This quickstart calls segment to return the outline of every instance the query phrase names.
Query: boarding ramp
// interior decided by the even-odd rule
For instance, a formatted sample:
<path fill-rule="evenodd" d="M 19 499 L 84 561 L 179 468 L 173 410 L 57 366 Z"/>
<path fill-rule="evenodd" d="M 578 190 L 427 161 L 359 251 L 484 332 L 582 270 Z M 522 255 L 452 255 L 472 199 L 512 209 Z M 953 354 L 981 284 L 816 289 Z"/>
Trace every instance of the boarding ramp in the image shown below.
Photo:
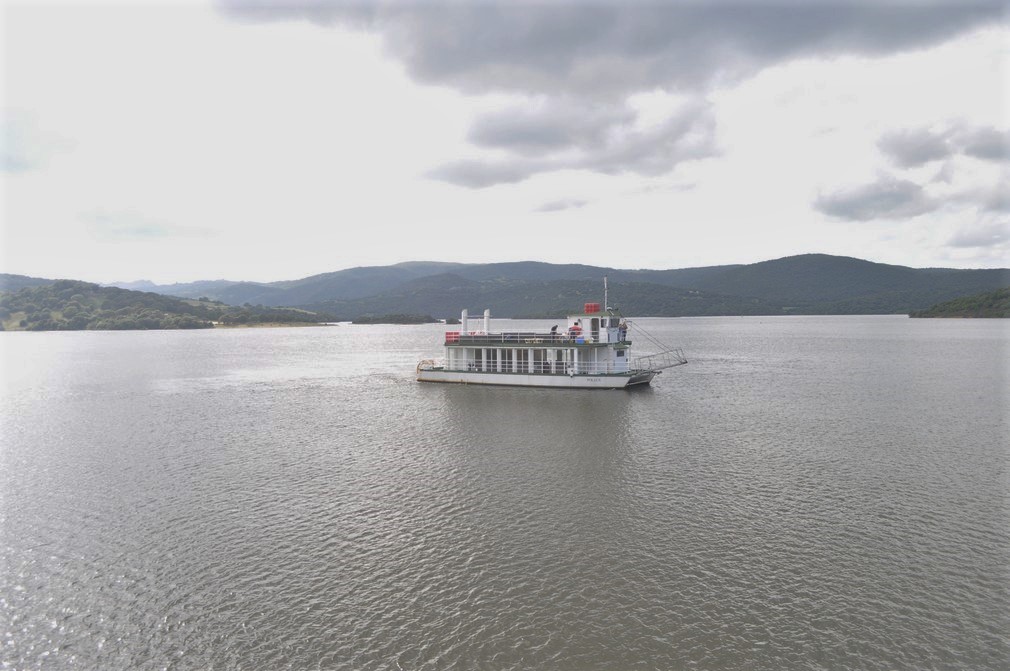
<path fill-rule="evenodd" d="M 635 334 L 633 340 L 638 341 L 643 340 L 659 351 L 655 353 L 632 358 L 631 367 L 635 370 L 648 370 L 657 371 L 689 363 L 681 348 L 673 348 L 663 343 L 643 329 L 640 324 L 629 320 L 628 324 Z"/>
<path fill-rule="evenodd" d="M 653 354 L 632 358 L 632 368 L 636 370 L 652 370 L 656 371 L 687 364 L 688 361 L 680 348 L 675 348 Z"/>

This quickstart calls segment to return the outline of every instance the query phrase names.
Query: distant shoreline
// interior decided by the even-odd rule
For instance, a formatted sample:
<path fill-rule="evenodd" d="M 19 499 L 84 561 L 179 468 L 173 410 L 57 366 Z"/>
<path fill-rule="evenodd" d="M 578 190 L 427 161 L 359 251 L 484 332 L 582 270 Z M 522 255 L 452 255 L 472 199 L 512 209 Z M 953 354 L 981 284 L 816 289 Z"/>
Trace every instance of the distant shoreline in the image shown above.
<path fill-rule="evenodd" d="M 292 322 L 288 323 L 280 322 L 265 322 L 263 323 L 235 323 L 231 324 L 219 323 L 213 323 L 213 329 L 231 329 L 254 328 L 270 328 L 293 327 L 318 327 L 335 326 L 336 324 L 324 322 Z"/>

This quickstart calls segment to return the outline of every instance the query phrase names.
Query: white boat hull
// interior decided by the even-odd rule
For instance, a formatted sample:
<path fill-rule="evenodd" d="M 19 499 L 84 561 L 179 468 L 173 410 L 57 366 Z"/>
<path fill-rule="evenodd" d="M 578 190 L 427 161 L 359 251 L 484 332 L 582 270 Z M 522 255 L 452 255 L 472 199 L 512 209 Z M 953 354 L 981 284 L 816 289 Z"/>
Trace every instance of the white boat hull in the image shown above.
<path fill-rule="evenodd" d="M 556 375 L 443 370 L 439 368 L 422 368 L 417 371 L 417 381 L 446 383 L 555 388 L 617 389 L 649 384 L 659 371 L 637 371 L 625 374 L 591 375 Z"/>

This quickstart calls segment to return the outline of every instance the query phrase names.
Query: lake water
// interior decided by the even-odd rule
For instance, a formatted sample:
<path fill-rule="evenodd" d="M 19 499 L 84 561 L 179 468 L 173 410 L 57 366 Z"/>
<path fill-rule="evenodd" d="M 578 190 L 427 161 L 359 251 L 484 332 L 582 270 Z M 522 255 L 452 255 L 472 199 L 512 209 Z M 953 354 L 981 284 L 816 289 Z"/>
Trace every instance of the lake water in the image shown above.
<path fill-rule="evenodd" d="M 1010 647 L 1010 321 L 918 320 L 887 316 L 659 319 L 638 321 L 650 334 L 683 347 L 691 363 L 660 374 L 650 388 L 632 391 L 559 391 L 424 384 L 412 379 L 417 360 L 440 355 L 440 325 L 154 332 L 1 333 L 3 384 L 0 409 L 0 657 L 4 669 L 1006 669 Z M 552 322 L 522 322 L 496 327 L 549 327 Z"/>

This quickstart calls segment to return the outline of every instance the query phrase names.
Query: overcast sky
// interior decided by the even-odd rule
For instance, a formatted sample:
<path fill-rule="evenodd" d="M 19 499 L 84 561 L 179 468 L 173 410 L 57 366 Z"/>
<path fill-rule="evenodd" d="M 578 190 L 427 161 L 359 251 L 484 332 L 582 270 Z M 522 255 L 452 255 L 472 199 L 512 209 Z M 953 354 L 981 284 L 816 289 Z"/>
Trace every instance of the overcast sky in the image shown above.
<path fill-rule="evenodd" d="M 1010 28 L 1006 2 L 720 2 L 610 3 L 245 1 L 151 3 L 39 2 L 3 3 L 3 213 L 0 272 L 104 282 L 145 278 L 163 282 L 221 278 L 272 281 L 358 266 L 421 260 L 476 262 L 534 260 L 631 268 L 670 268 L 760 261 L 799 253 L 822 252 L 910 266 L 1010 267 L 1010 114 Z"/>

